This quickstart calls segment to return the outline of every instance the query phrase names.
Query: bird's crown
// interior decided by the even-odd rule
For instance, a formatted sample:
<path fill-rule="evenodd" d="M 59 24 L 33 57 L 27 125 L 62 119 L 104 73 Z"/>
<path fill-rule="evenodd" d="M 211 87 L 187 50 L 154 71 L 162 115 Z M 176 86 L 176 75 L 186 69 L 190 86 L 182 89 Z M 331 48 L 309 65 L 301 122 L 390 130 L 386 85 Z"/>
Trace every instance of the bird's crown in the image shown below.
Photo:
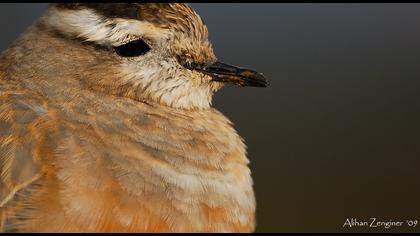
<path fill-rule="evenodd" d="M 172 49 L 181 63 L 198 63 L 203 64 L 211 62 L 215 60 L 211 44 L 208 40 L 208 31 L 201 17 L 187 4 L 173 3 L 109 3 L 105 4 L 95 3 L 60 3 L 49 6 L 56 9 L 56 14 L 61 18 L 55 21 L 61 30 L 89 41 L 101 43 L 109 43 L 113 45 L 123 44 L 139 34 L 145 37 L 163 38 L 169 40 L 174 40 Z"/>

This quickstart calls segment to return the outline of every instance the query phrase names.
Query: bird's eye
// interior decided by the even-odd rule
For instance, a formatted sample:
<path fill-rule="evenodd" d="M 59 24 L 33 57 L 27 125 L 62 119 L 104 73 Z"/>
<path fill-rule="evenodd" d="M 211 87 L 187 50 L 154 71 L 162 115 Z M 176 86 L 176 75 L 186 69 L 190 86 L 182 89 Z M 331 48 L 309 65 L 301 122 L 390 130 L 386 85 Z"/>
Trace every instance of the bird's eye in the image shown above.
<path fill-rule="evenodd" d="M 135 40 L 120 46 L 114 48 L 116 49 L 117 54 L 123 57 L 135 57 L 143 55 L 147 53 L 151 49 L 149 45 L 145 42 L 143 40 L 139 39 L 140 40 Z"/>

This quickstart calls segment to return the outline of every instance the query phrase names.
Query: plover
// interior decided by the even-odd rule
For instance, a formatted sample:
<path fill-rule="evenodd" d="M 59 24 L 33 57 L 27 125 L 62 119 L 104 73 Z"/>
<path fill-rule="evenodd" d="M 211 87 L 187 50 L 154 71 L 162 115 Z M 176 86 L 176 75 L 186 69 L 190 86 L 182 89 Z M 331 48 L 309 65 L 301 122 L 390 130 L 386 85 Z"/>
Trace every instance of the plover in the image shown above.
<path fill-rule="evenodd" d="M 256 202 L 244 143 L 227 118 L 211 106 L 212 95 L 228 82 L 243 86 L 268 86 L 263 74 L 218 62 L 209 41 L 207 27 L 189 5 L 174 3 L 161 4 L 119 3 L 97 4 L 58 3 L 50 5 L 44 15 L 36 22 L 9 48 L 0 56 L 0 229 L 6 232 L 254 232 Z"/>

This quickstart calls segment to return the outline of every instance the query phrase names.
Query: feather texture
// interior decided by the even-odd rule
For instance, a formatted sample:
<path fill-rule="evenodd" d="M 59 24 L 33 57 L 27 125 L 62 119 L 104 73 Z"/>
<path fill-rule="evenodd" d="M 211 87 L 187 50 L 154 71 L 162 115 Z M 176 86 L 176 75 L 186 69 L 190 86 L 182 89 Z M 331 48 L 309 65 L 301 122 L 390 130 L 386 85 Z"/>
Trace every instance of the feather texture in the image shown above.
<path fill-rule="evenodd" d="M 249 232 L 255 229 L 255 202 L 245 145 L 226 117 L 213 108 L 197 109 L 182 109 L 165 105 L 142 94 L 146 90 L 135 90 L 132 80 L 128 83 L 126 66 L 114 56 L 90 46 L 65 37 L 52 30 L 41 20 L 12 45 L 0 58 L 0 226 L 3 232 Z M 157 81 L 164 91 L 170 91 L 164 81 Z"/>

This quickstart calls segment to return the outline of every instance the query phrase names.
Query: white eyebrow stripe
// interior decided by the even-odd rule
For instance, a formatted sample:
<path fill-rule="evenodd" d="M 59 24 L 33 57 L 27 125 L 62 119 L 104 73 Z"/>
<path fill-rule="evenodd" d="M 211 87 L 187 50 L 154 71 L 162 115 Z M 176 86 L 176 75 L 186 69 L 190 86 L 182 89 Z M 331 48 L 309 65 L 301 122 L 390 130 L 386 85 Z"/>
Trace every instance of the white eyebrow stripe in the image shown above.
<path fill-rule="evenodd" d="M 101 44 L 106 44 L 116 46 L 118 46 L 128 41 L 144 36 L 156 39 L 164 39 L 169 37 L 169 31 L 165 29 L 159 28 L 148 22 L 129 19 L 123 19 L 119 18 L 107 19 L 100 15 L 89 9 L 71 10 L 56 9 L 52 8 L 47 14 L 46 19 L 46 23 L 63 32 L 83 39 Z"/>

